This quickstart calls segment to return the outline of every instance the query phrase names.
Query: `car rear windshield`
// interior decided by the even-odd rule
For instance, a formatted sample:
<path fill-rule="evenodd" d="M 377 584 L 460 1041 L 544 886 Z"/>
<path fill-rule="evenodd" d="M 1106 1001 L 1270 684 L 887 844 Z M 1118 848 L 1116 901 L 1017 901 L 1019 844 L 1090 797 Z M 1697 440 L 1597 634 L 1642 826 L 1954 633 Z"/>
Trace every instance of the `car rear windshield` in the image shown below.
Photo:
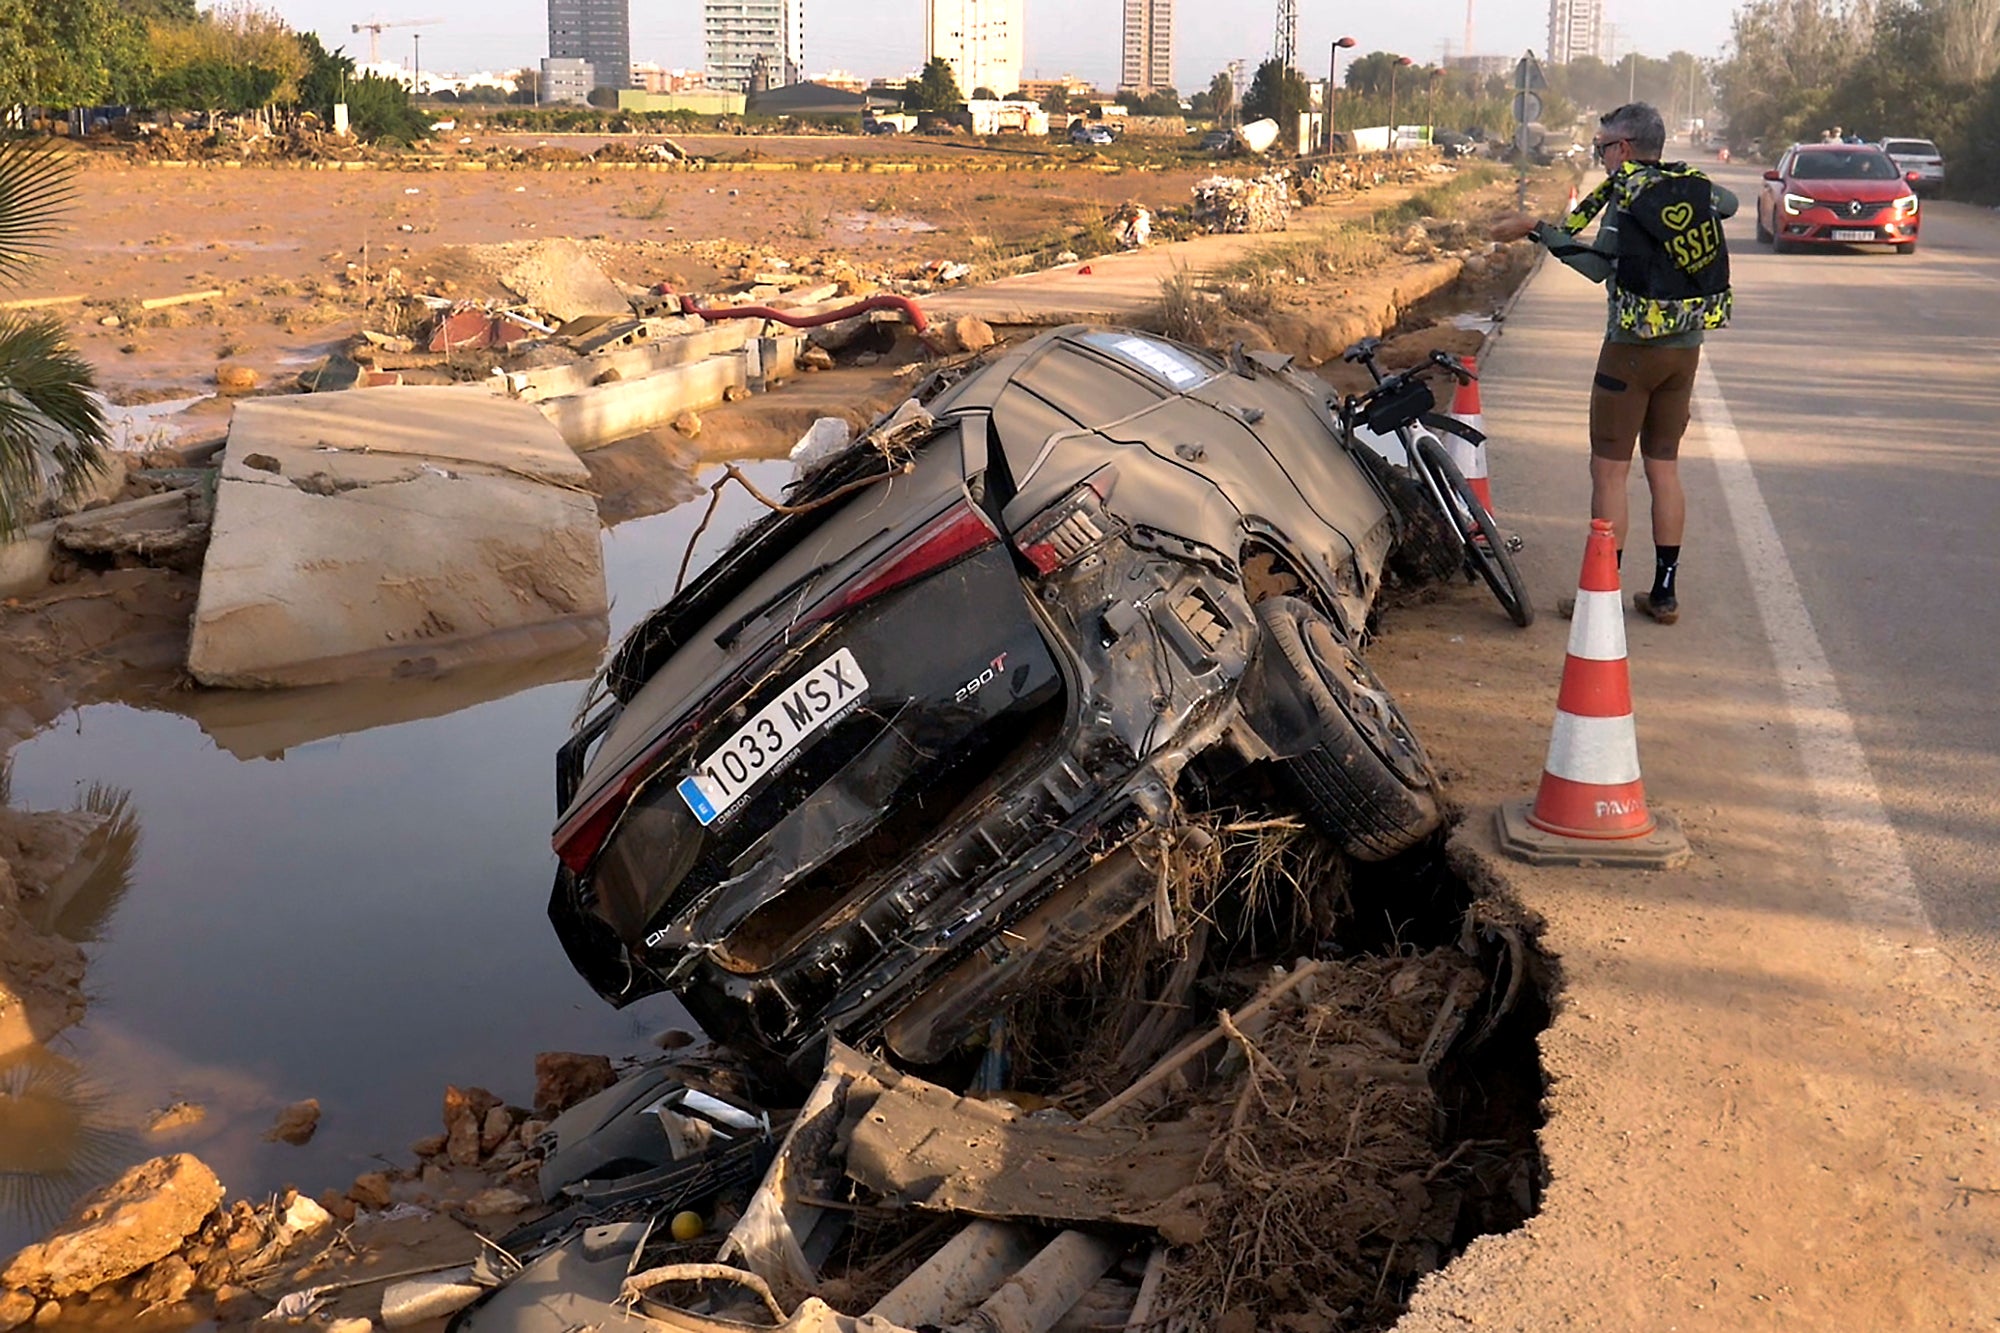
<path fill-rule="evenodd" d="M 1894 140 L 1883 143 L 1883 150 L 1892 155 L 1919 157 L 1941 157 L 1941 153 L 1933 142 L 1921 140 Z"/>
<path fill-rule="evenodd" d="M 1900 174 L 1891 161 L 1881 152 L 1872 150 L 1799 152 L 1796 156 L 1790 174 L 1797 179 L 1854 180 L 1896 180 Z"/>

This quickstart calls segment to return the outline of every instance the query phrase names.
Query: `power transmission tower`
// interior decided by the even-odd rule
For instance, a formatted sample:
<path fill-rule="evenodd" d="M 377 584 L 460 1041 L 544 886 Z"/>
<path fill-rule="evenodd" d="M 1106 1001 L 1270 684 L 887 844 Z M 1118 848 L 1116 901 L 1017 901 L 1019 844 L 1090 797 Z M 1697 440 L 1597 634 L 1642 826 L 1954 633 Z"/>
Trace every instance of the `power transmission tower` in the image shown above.
<path fill-rule="evenodd" d="M 1297 48 L 1299 19 L 1297 0 L 1278 0 L 1274 55 L 1286 70 L 1297 70 Z"/>

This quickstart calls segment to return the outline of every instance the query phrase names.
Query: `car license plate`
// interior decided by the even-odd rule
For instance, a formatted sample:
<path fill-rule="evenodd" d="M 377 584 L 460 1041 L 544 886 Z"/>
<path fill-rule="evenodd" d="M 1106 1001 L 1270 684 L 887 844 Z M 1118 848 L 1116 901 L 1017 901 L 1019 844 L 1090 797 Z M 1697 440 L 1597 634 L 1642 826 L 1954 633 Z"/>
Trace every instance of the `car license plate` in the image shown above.
<path fill-rule="evenodd" d="M 1831 239 L 1837 242 L 1864 242 L 1876 239 L 1876 233 L 1871 229 L 1834 229 L 1831 234 Z"/>
<path fill-rule="evenodd" d="M 868 682 L 851 651 L 844 647 L 804 674 L 696 765 L 696 772 L 680 782 L 678 790 L 702 826 L 708 826 L 732 808 L 761 778 L 782 767 L 817 734 L 849 712 L 866 697 Z"/>

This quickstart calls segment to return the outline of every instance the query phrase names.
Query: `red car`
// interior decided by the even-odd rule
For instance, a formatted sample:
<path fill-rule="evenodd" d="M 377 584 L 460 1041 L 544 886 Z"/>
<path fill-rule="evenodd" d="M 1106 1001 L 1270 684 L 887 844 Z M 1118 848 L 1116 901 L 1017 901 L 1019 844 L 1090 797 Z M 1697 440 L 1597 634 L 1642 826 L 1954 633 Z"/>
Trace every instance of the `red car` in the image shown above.
<path fill-rule="evenodd" d="M 1902 172 L 1881 149 L 1863 144 L 1825 143 L 1792 146 L 1775 170 L 1766 171 L 1757 206 L 1757 236 L 1782 254 L 1801 245 L 1890 244 L 1902 255 L 1915 252 L 1919 234 L 1919 201 L 1913 187 L 1917 174 Z"/>

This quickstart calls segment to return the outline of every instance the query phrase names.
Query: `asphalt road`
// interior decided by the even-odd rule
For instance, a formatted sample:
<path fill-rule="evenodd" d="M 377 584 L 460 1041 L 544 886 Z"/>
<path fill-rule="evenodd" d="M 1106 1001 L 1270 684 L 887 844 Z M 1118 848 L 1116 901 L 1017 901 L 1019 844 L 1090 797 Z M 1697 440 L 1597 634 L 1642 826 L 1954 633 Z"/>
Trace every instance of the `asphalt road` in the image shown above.
<path fill-rule="evenodd" d="M 1743 197 L 1743 210 L 1728 229 L 1738 304 L 1733 328 L 1711 340 L 1707 358 L 1756 477 L 1926 913 L 1947 949 L 1982 961 L 1990 975 L 2000 961 L 2000 887 L 1992 868 L 2000 834 L 2000 633 L 2000 215 L 1967 205 L 1927 202 L 1917 254 L 1863 246 L 1780 256 L 1753 240 L 1758 171 L 1730 166 L 1713 174 Z M 1683 595 L 1698 606 L 1698 586 Z"/>

